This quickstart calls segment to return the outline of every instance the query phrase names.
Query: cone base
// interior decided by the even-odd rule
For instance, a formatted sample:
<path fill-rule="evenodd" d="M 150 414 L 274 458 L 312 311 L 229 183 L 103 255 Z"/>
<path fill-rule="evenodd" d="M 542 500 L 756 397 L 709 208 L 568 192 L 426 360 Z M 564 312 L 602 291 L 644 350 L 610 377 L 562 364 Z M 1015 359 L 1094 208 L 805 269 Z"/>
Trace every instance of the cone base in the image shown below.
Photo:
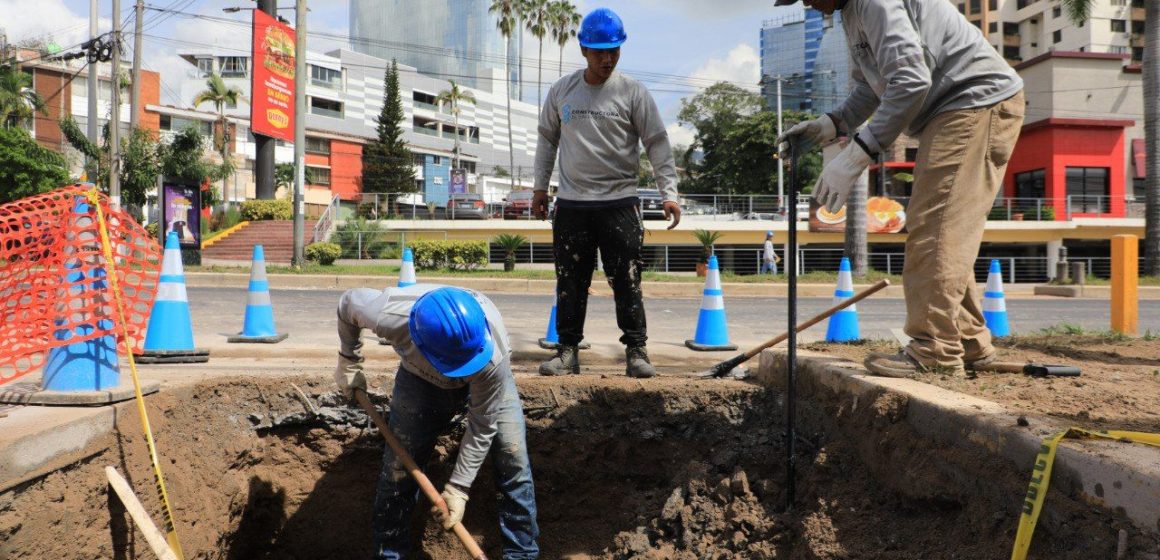
<path fill-rule="evenodd" d="M 856 312 L 848 311 L 844 310 L 834 314 L 830 319 L 827 328 L 825 341 L 829 343 L 844 343 L 855 342 L 861 340 L 858 319 Z"/>
<path fill-rule="evenodd" d="M 730 351 L 737 350 L 738 346 L 733 344 L 715 345 L 702 344 L 698 343 L 694 340 L 685 340 L 685 346 L 696 351 Z"/>
<path fill-rule="evenodd" d="M 1010 329 L 1008 319 L 1007 311 L 995 312 L 983 311 L 986 326 L 991 332 L 992 336 L 997 337 L 1002 337 L 1010 335 Z"/>
<path fill-rule="evenodd" d="M 551 350 L 556 350 L 559 346 L 558 341 L 550 341 L 546 338 L 540 338 L 538 344 L 542 349 Z M 579 349 L 586 350 L 591 348 L 591 344 L 587 341 L 581 341 L 578 346 Z"/>
<path fill-rule="evenodd" d="M 6 385 L 4 391 L 0 392 L 0 404 L 17 404 L 55 406 L 99 405 L 110 404 L 130 400 L 136 397 L 133 383 L 125 382 L 113 387 L 96 391 L 64 391 L 40 390 L 36 383 L 26 382 Z M 143 395 L 155 393 L 160 390 L 160 382 L 142 382 L 141 389 Z"/>
<path fill-rule="evenodd" d="M 199 348 L 195 348 L 191 350 L 146 350 L 141 354 L 134 357 L 136 363 L 147 364 L 190 363 L 203 363 L 209 361 L 209 350 Z"/>
<path fill-rule="evenodd" d="M 287 333 L 281 333 L 268 336 L 247 336 L 239 333 L 238 335 L 230 336 L 227 338 L 227 342 L 232 343 L 262 343 L 271 344 L 280 342 L 288 338 L 289 334 Z"/>

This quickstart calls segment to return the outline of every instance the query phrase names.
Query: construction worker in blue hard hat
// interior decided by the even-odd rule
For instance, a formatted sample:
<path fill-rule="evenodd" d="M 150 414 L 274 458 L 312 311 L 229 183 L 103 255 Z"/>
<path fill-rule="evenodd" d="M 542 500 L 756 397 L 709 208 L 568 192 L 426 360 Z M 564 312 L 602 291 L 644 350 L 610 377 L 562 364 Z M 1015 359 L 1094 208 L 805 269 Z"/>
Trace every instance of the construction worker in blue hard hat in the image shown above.
<path fill-rule="evenodd" d="M 349 290 L 341 298 L 337 310 L 340 350 L 334 379 L 347 398 L 368 387 L 363 368 L 361 329 L 368 329 L 391 344 L 400 357 L 391 401 L 389 425 L 417 464 L 426 466 L 439 435 L 451 426 L 451 418 L 465 411 L 467 421 L 454 470 L 442 493 L 450 515 L 434 509 L 445 529 L 451 529 L 462 520 L 473 480 L 490 451 L 494 462 L 503 558 L 514 560 L 534 559 L 539 557 L 537 514 L 533 481 L 527 450 L 523 409 L 510 367 L 511 345 L 499 311 L 489 299 L 475 291 L 429 283 L 381 291 L 365 288 Z M 411 548 L 411 515 L 420 490 L 390 447 L 386 447 L 374 502 L 373 537 L 376 559 L 403 559 Z"/>
<path fill-rule="evenodd" d="M 577 36 L 588 67 L 561 78 L 550 89 L 540 114 L 535 165 L 533 212 L 542 219 L 547 216 L 549 183 L 559 156 L 559 183 L 552 226 L 557 282 L 557 330 L 560 338 L 556 357 L 540 366 L 541 375 L 579 374 L 578 344 L 582 341 L 591 276 L 599 253 L 614 296 L 620 340 L 626 347 L 626 374 L 633 377 L 653 377 L 656 373 L 646 351 L 647 332 L 645 312 L 640 285 L 644 229 L 636 186 L 641 145 L 652 163 L 661 195 L 664 215 L 676 227 L 681 217 L 673 153 L 657 105 L 642 83 L 615 71 L 621 48 L 627 37 L 622 21 L 613 11 L 599 7 L 584 18 Z"/>
<path fill-rule="evenodd" d="M 973 269 L 981 243 L 986 217 L 999 190 L 1024 119 L 1025 107 L 1022 79 L 988 42 L 982 32 L 945 0 L 804 0 L 805 5 L 828 15 L 840 9 L 842 27 L 850 49 L 850 94 L 832 112 L 794 126 L 779 139 L 779 143 L 794 140 L 799 146 L 831 142 L 842 133 L 852 139 L 839 154 L 825 165 L 812 196 L 832 213 L 840 211 L 854 183 L 883 150 L 890 146 L 904 130 L 920 142 L 914 171 L 913 192 L 906 210 L 907 236 L 903 282 L 907 306 L 905 333 L 913 339 L 897 354 L 870 354 L 865 363 L 871 373 L 902 378 L 927 370 L 959 371 L 993 361 L 995 350 L 986 327 Z M 798 0 L 776 0 L 777 5 L 793 4 Z"/>
<path fill-rule="evenodd" d="M 767 231 L 763 247 L 763 262 L 761 270 L 763 274 L 767 272 L 775 276 L 778 274 L 778 264 L 781 259 L 777 254 L 773 244 L 774 232 L 771 230 Z"/>

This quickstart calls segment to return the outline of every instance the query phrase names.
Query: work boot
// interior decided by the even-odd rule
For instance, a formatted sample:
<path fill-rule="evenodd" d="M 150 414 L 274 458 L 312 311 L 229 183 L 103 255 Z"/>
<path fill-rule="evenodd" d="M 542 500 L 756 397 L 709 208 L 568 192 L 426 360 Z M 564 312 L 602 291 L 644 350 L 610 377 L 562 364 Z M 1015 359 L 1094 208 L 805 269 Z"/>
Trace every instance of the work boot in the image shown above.
<path fill-rule="evenodd" d="M 649 360 L 645 347 L 640 346 L 626 348 L 626 375 L 635 378 L 650 378 L 656 376 L 656 370 Z"/>
<path fill-rule="evenodd" d="M 964 375 L 962 368 L 955 368 L 947 366 L 925 366 L 904 351 L 900 351 L 894 354 L 880 353 L 871 353 L 864 361 L 864 365 L 870 373 L 879 376 L 901 378 L 910 378 L 919 373 L 931 372 L 943 374 Z"/>
<path fill-rule="evenodd" d="M 578 356 L 578 346 L 558 345 L 556 356 L 550 360 L 541 364 L 539 368 L 539 374 L 546 376 L 554 376 L 580 373 L 580 366 Z"/>
<path fill-rule="evenodd" d="M 964 365 L 966 370 L 971 371 L 975 371 L 986 370 L 988 366 L 989 366 L 995 362 L 998 353 L 993 351 L 992 353 L 981 358 L 975 359 L 964 358 Z"/>

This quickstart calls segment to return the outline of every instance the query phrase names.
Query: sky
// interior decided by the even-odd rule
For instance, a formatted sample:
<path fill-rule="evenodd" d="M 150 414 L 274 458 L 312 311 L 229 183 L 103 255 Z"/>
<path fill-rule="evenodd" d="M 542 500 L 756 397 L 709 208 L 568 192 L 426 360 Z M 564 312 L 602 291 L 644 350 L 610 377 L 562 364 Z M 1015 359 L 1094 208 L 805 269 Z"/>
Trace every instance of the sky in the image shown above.
<path fill-rule="evenodd" d="M 786 8 L 773 8 L 773 0 L 728 0 L 722 3 L 699 0 L 575 0 L 581 14 L 597 7 L 609 7 L 620 15 L 625 24 L 628 39 L 623 48 L 618 70 L 642 80 L 655 97 L 674 144 L 690 144 L 693 132 L 676 124 L 681 100 L 718 81 L 727 80 L 756 92 L 760 72 L 759 31 L 763 21 L 802 9 L 797 5 Z M 147 69 L 162 72 L 162 103 L 185 106 L 190 102 L 178 98 L 179 85 L 192 67 L 176 55 L 178 51 L 214 45 L 249 52 L 249 36 L 244 27 L 150 9 L 159 8 L 248 22 L 250 17 L 247 11 L 232 14 L 221 12 L 225 7 L 256 7 L 254 0 L 146 0 L 143 65 Z M 89 0 L 0 0 L 0 24 L 11 42 L 37 38 L 71 48 L 88 38 Z M 349 0 L 309 0 L 308 31 L 341 36 L 349 35 Z M 544 50 L 544 81 L 557 78 L 558 47 L 547 45 Z M 342 40 L 311 36 L 308 50 L 324 52 L 343 46 Z M 112 0 L 98 0 L 99 27 L 102 32 L 110 29 Z M 569 64 L 584 64 L 575 41 L 564 48 L 565 73 Z M 536 38 L 526 35 L 524 59 L 537 56 Z M 133 0 L 120 0 L 124 22 L 130 22 Z M 279 13 L 293 22 L 294 11 L 286 8 Z M 534 82 L 536 69 L 524 69 Z M 279 0 L 279 6 L 293 6 L 293 1 Z M 420 7 L 425 0 L 413 0 Z"/>

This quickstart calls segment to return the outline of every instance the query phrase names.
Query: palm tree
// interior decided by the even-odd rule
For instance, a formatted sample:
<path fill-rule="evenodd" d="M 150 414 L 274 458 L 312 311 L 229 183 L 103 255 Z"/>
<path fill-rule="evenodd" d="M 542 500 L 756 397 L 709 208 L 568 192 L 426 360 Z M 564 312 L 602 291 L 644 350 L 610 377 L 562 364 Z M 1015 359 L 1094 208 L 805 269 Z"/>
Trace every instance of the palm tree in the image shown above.
<path fill-rule="evenodd" d="M 1146 209 L 1145 214 L 1145 275 L 1160 276 L 1160 0 L 1145 0 L 1145 43 L 1142 70 L 1145 140 L 1146 151 L 1145 170 Z M 1089 19 L 1093 0 L 1063 0 L 1062 3 L 1072 23 L 1079 26 Z"/>
<path fill-rule="evenodd" d="M 562 76 L 562 70 L 563 50 L 570 39 L 576 36 L 578 28 L 582 20 L 581 14 L 577 12 L 575 6 L 568 0 L 557 0 L 550 3 L 551 19 L 551 33 L 560 50 L 558 73 Z"/>
<path fill-rule="evenodd" d="M 510 45 L 512 34 L 520 31 L 516 24 L 520 9 L 521 0 L 493 0 L 488 12 L 495 14 L 497 18 L 497 28 L 505 39 L 505 74 L 508 87 L 507 96 L 507 124 L 509 143 L 509 169 L 515 171 L 514 160 L 514 152 L 511 121 L 510 62 L 510 58 L 507 54 L 510 50 Z"/>
<path fill-rule="evenodd" d="M 17 122 L 34 117 L 36 112 L 47 115 L 43 99 L 37 94 L 33 88 L 32 76 L 22 71 L 14 59 L 0 66 L 0 126 L 6 126 L 11 121 Z"/>
<path fill-rule="evenodd" d="M 223 161 L 223 165 L 229 165 L 228 150 L 229 137 L 228 126 L 224 112 L 226 104 L 235 105 L 244 97 L 238 88 L 226 85 L 220 75 L 212 73 L 206 82 L 207 89 L 200 92 L 195 96 L 193 103 L 195 108 L 204 103 L 208 102 L 214 105 L 219 114 L 221 129 L 221 140 L 218 148 Z M 222 191 L 224 194 L 226 187 L 226 178 L 223 174 L 222 181 Z"/>
<path fill-rule="evenodd" d="M 548 33 L 552 23 L 553 14 L 551 10 L 550 0 L 525 0 L 524 8 L 526 19 L 525 23 L 529 32 L 539 40 L 539 55 L 537 61 L 537 115 L 541 106 L 542 90 L 542 63 L 544 38 Z"/>
<path fill-rule="evenodd" d="M 449 90 L 440 91 L 436 99 L 436 103 L 450 104 L 455 130 L 453 164 L 453 169 L 459 169 L 460 143 L 460 130 L 458 124 L 458 119 L 460 111 L 459 106 L 460 102 L 467 102 L 473 105 L 476 104 L 476 100 L 471 92 L 460 88 L 456 82 L 451 80 Z"/>

